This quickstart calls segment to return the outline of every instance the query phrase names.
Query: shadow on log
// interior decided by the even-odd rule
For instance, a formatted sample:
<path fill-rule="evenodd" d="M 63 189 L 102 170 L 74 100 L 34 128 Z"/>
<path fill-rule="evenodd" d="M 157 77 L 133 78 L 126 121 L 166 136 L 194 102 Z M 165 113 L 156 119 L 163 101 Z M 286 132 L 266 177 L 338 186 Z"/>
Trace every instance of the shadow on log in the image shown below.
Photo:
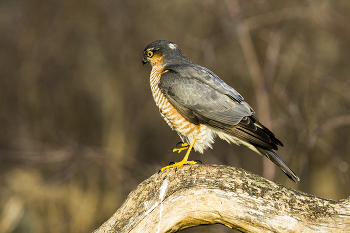
<path fill-rule="evenodd" d="M 204 224 L 214 224 L 218 223 L 245 232 L 350 232 L 350 199 L 335 201 L 321 198 L 292 189 L 270 181 L 239 168 L 235 168 L 227 166 L 205 165 L 193 165 L 181 167 L 178 171 L 169 169 L 159 174 L 155 174 L 143 182 L 133 191 L 129 195 L 124 203 L 109 220 L 93 233 L 116 232 L 126 232 L 130 233 L 143 232 L 176 232 L 183 229 Z"/>

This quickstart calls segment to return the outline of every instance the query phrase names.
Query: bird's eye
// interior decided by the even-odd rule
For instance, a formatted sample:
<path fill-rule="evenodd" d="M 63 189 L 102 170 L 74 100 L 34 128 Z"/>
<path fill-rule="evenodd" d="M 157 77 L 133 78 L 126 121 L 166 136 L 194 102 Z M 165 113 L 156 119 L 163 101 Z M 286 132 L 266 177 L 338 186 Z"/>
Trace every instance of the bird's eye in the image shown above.
<path fill-rule="evenodd" d="M 147 54 L 147 56 L 151 58 L 153 56 L 153 52 L 152 51 L 148 51 Z"/>

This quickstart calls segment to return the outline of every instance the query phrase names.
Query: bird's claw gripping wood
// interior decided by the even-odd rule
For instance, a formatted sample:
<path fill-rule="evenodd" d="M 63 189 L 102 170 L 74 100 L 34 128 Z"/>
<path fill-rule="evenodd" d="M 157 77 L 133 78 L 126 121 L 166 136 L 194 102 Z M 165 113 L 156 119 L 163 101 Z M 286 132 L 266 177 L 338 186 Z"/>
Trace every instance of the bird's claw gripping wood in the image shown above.
<path fill-rule="evenodd" d="M 176 170 L 180 168 L 184 165 L 192 164 L 196 164 L 198 162 L 194 161 L 188 161 L 188 158 L 194 144 L 196 140 L 194 139 L 191 145 L 190 144 L 189 148 L 187 143 L 183 143 L 182 146 L 186 145 L 185 146 L 185 148 L 183 147 L 178 149 L 182 149 L 179 153 L 184 149 L 182 148 L 186 149 L 188 148 L 187 152 L 185 156 L 182 161 L 172 164 L 162 168 L 159 172 L 161 172 L 167 169 L 171 168 L 176 167 Z M 179 148 L 177 148 L 176 147 L 173 151 L 173 152 L 177 152 L 174 150 Z"/>
<path fill-rule="evenodd" d="M 160 173 L 161 172 L 167 169 L 175 167 L 176 169 L 176 170 L 182 167 L 184 165 L 195 164 L 198 162 L 192 161 L 186 161 L 182 160 L 181 162 L 178 162 L 171 165 L 169 165 L 160 169 Z"/>

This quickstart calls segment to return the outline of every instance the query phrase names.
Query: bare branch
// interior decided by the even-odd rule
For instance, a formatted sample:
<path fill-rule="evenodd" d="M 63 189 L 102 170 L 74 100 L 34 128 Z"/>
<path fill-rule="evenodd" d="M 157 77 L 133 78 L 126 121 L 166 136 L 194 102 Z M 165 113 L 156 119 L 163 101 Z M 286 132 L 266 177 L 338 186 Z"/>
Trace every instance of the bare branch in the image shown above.
<path fill-rule="evenodd" d="M 247 30 L 252 30 L 270 25 L 282 22 L 282 21 L 299 19 L 302 20 L 309 19 L 312 15 L 313 11 L 314 12 L 318 10 L 313 7 L 294 7 L 290 8 L 287 8 L 279 10 L 269 12 L 264 14 L 258 15 L 245 19 L 244 22 L 247 26 Z"/>
<path fill-rule="evenodd" d="M 241 169 L 226 166 L 204 165 L 183 166 L 177 171 L 170 169 L 154 175 L 140 184 L 135 190 L 131 192 L 121 208 L 107 221 L 93 233 L 114 232 L 176 232 L 183 229 L 204 224 L 213 224 L 217 223 L 246 232 L 349 232 L 350 226 L 350 198 L 339 201 L 328 200 L 304 193 L 267 180 Z"/>
<path fill-rule="evenodd" d="M 347 125 L 350 125 L 350 116 L 349 114 L 345 114 L 347 115 L 339 116 L 335 117 L 325 122 L 321 127 L 316 130 L 317 132 L 315 133 L 330 131 L 335 129 L 336 128 Z"/>

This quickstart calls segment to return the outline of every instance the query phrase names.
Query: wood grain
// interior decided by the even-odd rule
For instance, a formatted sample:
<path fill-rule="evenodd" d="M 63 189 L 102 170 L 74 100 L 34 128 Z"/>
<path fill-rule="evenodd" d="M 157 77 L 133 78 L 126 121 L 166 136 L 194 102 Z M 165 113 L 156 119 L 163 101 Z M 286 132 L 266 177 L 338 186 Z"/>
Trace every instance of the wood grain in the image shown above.
<path fill-rule="evenodd" d="M 175 169 L 169 169 L 159 174 L 155 174 L 140 184 L 135 190 L 131 192 L 122 206 L 118 209 L 114 215 L 93 233 L 118 232 L 176 232 L 183 229 L 203 224 L 212 224 L 219 223 L 244 232 L 350 232 L 350 203 L 349 198 L 344 200 L 336 201 L 325 199 L 301 192 L 270 181 L 239 168 L 235 168 L 227 166 L 207 165 L 192 165 L 183 167 L 175 172 Z"/>

